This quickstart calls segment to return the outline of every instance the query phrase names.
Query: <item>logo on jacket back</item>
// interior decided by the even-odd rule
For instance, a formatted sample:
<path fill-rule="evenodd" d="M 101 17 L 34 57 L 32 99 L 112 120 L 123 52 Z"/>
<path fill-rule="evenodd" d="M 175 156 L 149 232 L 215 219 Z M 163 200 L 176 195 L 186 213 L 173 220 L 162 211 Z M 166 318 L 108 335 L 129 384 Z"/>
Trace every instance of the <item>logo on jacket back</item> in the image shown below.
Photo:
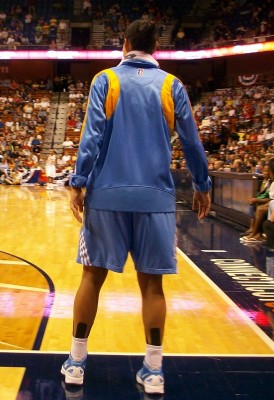
<path fill-rule="evenodd" d="M 140 76 L 144 73 L 144 69 L 140 68 L 137 70 L 137 74 Z"/>

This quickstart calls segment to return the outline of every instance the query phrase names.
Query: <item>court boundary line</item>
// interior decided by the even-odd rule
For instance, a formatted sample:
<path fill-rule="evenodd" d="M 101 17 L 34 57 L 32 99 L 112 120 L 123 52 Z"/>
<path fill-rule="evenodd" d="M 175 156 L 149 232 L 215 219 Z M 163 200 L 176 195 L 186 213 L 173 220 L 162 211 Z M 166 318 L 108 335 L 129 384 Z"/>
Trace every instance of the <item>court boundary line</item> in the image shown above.
<path fill-rule="evenodd" d="M 273 340 L 268 337 L 237 305 L 233 300 L 214 283 L 195 263 L 179 248 L 177 247 L 177 251 L 184 261 L 185 260 L 194 271 L 203 278 L 222 299 L 236 311 L 247 324 L 260 338 L 266 345 L 270 347 L 270 348 L 274 353 L 274 344 Z"/>
<path fill-rule="evenodd" d="M 0 265 L 4 265 L 8 264 L 10 266 L 14 265 L 15 266 L 20 265 L 29 266 L 30 264 L 28 262 L 24 261 L 7 260 L 6 260 L 0 260 Z M 14 257 L 16 257 L 15 255 Z"/>
<path fill-rule="evenodd" d="M 186 353 L 163 353 L 164 358 L 165 357 L 204 357 L 217 358 L 221 357 L 226 358 L 263 358 L 267 357 L 270 358 L 274 358 L 274 353 L 256 354 L 246 354 L 237 353 L 233 354 L 233 353 L 229 354 L 225 353 Z M 67 355 L 70 353 L 67 351 L 50 351 L 28 350 L 0 350 L 0 354 L 24 354 L 51 355 L 49 354 L 56 355 Z M 144 353 L 115 352 L 88 352 L 88 355 L 93 356 L 101 355 L 108 356 L 108 355 L 115 356 L 143 356 L 146 354 Z"/>
<path fill-rule="evenodd" d="M 35 287 L 20 285 L 8 284 L 4 283 L 0 283 L 0 288 L 7 289 L 12 289 L 16 290 L 29 291 L 45 293 L 47 294 L 50 293 L 50 289 L 47 289 Z"/>
<path fill-rule="evenodd" d="M 18 260 L 22 261 L 35 269 L 44 277 L 48 284 L 49 289 L 46 295 L 48 296 L 49 302 L 45 306 L 42 314 L 40 323 L 33 344 L 33 350 L 40 349 L 44 336 L 45 331 L 48 323 L 54 302 L 55 298 L 55 287 L 53 282 L 49 275 L 41 268 L 29 261 L 17 255 L 4 251 L 0 249 L 0 253 L 16 258 Z M 47 313 L 44 312 L 47 308 Z"/>
<path fill-rule="evenodd" d="M 23 347 L 14 345 L 6 342 L 0 341 L 0 344 L 3 345 L 14 348 L 14 350 L 11 350 L 15 352 L 16 351 L 20 351 L 21 348 L 21 351 L 24 351 L 24 348 Z M 10 350 L 5 350 L 8 351 Z M 1 353 L 1 349 L 0 351 Z"/>

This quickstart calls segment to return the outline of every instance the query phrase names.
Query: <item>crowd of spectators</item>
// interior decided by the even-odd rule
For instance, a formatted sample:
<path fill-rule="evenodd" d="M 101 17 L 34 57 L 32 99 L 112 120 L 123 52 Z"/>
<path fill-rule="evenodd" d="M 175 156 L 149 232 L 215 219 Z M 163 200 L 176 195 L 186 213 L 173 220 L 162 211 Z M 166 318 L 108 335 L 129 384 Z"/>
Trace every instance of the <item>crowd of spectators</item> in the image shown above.
<path fill-rule="evenodd" d="M 200 98 L 193 106 L 193 112 L 204 147 L 207 153 L 209 169 L 213 171 L 229 171 L 262 173 L 263 167 L 274 154 L 274 89 L 269 86 L 243 86 L 235 88 L 220 89 L 202 93 Z M 1 181 L 7 183 L 3 171 L 15 171 L 24 167 L 28 170 L 38 163 L 41 167 L 45 161 L 41 156 L 41 149 L 43 144 L 46 122 L 50 105 L 50 94 L 54 87 L 54 83 L 50 79 L 37 82 L 26 81 L 23 85 L 11 80 L 0 81 L 0 135 Z M 80 134 L 88 101 L 89 87 L 89 81 L 74 80 L 68 76 L 66 86 L 68 94 L 68 103 L 66 121 L 66 136 L 62 145 L 63 151 L 57 158 L 57 167 L 62 170 L 67 168 L 72 169 L 74 164 L 79 144 Z M 172 162 L 171 169 L 186 168 L 184 155 L 177 135 L 175 131 L 172 137 Z M 24 183 L 29 175 L 24 171 Z"/>
<path fill-rule="evenodd" d="M 219 1 L 213 0 L 203 29 L 198 35 L 196 31 L 194 37 L 185 35 L 183 41 L 183 45 L 195 49 L 199 48 L 218 47 L 246 44 L 273 40 L 274 36 L 274 6 L 272 0 L 239 0 Z M 178 43 L 182 46 L 182 41 Z"/>
<path fill-rule="evenodd" d="M 46 159 L 42 157 L 42 151 L 46 128 L 47 121 L 50 109 L 51 96 L 53 85 L 51 80 L 42 80 L 39 82 L 35 82 L 28 80 L 23 83 L 18 83 L 17 81 L 7 79 L 0 81 L 0 183 L 10 185 L 32 184 L 37 183 L 44 185 L 47 180 L 45 173 L 45 169 Z M 67 171 L 73 169 L 75 158 L 72 157 L 68 160 L 62 157 L 66 154 L 62 154 L 56 162 L 59 169 L 57 177 L 60 181 L 66 180 Z"/>
<path fill-rule="evenodd" d="M 241 87 L 233 89 L 227 89 L 217 90 L 203 94 L 200 100 L 193 106 L 193 110 L 196 122 L 199 129 L 200 136 L 208 156 L 209 169 L 212 171 L 223 171 L 252 172 L 262 173 L 263 166 L 270 158 L 274 156 L 274 147 L 273 143 L 274 135 L 274 88 L 263 86 L 253 86 L 249 87 Z M 173 153 L 173 157 L 172 168 L 185 168 L 185 163 L 184 156 L 176 132 L 175 132 L 172 139 Z"/>
<path fill-rule="evenodd" d="M 188 50 L 202 47 L 206 45 L 210 47 L 219 47 L 235 43 L 240 44 L 249 42 L 253 42 L 255 38 L 260 41 L 265 41 L 274 36 L 274 8 L 272 0 L 265 1 L 261 0 L 233 0 L 217 2 L 213 1 L 208 11 L 204 16 L 205 20 L 200 29 L 196 28 L 189 28 L 189 24 L 184 27 L 186 19 L 186 13 L 191 6 L 195 5 L 195 2 L 189 2 L 190 5 L 182 7 L 178 10 L 174 3 L 169 3 L 168 7 L 154 0 L 131 2 L 125 3 L 121 1 L 114 4 L 110 2 L 103 8 L 100 4 L 93 7 L 90 3 L 89 14 L 92 19 L 104 20 L 105 44 L 116 47 L 121 46 L 123 41 L 123 33 L 126 26 L 133 20 L 137 18 L 141 18 L 155 23 L 158 29 L 159 39 L 159 43 L 161 47 L 161 38 L 167 27 L 172 24 L 173 28 L 171 32 L 169 45 L 179 50 L 182 49 Z M 206 41 L 204 42 L 204 37 L 206 31 Z"/>
<path fill-rule="evenodd" d="M 154 0 L 149 0 L 145 2 L 133 2 L 112 4 L 100 16 L 104 22 L 104 35 L 105 45 L 117 47 L 121 47 L 123 43 L 123 37 L 125 29 L 134 19 L 141 19 L 152 22 L 156 25 L 160 43 L 161 45 L 161 38 L 168 25 L 173 21 L 175 13 L 171 5 L 167 6 Z M 94 17 L 98 19 L 98 9 L 97 7 Z"/>
<path fill-rule="evenodd" d="M 67 88 L 69 100 L 68 105 L 68 109 L 66 123 L 66 127 L 67 137 L 65 142 L 63 143 L 63 147 L 66 148 L 74 149 L 75 151 L 71 151 L 71 155 L 76 152 L 79 145 L 80 133 L 82 126 L 86 110 L 87 105 L 90 86 L 89 82 L 87 81 L 82 82 L 81 80 L 74 81 L 71 79 L 69 79 Z"/>
<path fill-rule="evenodd" d="M 273 204 L 274 194 L 273 172 L 269 177 L 270 164 L 273 171 L 274 151 L 274 88 L 266 86 L 250 86 L 217 90 L 203 94 L 201 100 L 194 105 L 193 110 L 201 139 L 206 150 L 209 170 L 211 172 L 219 171 L 224 173 L 235 172 L 243 174 L 251 173 L 258 177 L 258 182 L 262 181 L 262 186 L 258 190 L 257 196 L 247 200 L 248 204 L 253 207 L 250 217 L 251 225 L 247 232 L 240 238 L 240 242 L 244 244 L 259 245 L 265 242 L 273 248 L 274 236 L 273 212 L 270 226 L 273 238 L 271 243 L 268 237 L 264 237 L 264 222 L 269 214 L 269 204 Z M 188 175 L 186 162 L 177 133 L 173 132 L 172 140 L 172 162 L 171 167 L 177 176 L 177 170 L 181 170 L 180 181 L 184 181 L 184 175 Z"/>
<path fill-rule="evenodd" d="M 57 18 L 53 12 L 56 11 L 54 7 L 51 8 L 52 11 L 50 15 L 43 9 L 38 9 L 36 2 L 19 1 L 15 3 L 13 1 L 6 10 L 0 8 L 0 46 L 5 46 L 11 49 L 15 49 L 19 47 L 27 48 L 30 47 L 40 48 L 44 46 L 52 49 L 56 49 L 57 36 L 59 36 L 60 43 L 65 43 L 69 37 L 66 33 L 69 27 L 64 18 Z"/>
<path fill-rule="evenodd" d="M 194 1 L 179 6 L 174 0 L 166 5 L 155 0 L 117 1 L 119 2 L 106 1 L 102 2 L 85 0 L 82 3 L 82 14 L 87 22 L 99 21 L 103 27 L 104 42 L 99 44 L 93 39 L 90 44 L 91 47 L 97 48 L 101 46 L 120 48 L 123 42 L 123 36 L 126 26 L 135 19 L 140 18 L 154 22 L 158 29 L 160 47 L 162 44 L 161 39 L 165 31 L 172 25 L 168 46 L 177 49 L 192 49 L 204 47 L 218 47 L 231 44 L 253 42 L 255 38 L 260 41 L 265 41 L 274 36 L 274 9 L 272 0 L 235 0 L 212 2 L 201 28 L 185 28 L 184 23 L 187 11 L 194 5 Z M 70 21 L 73 17 L 72 2 L 53 2 L 45 1 L 44 7 L 33 1 L 17 0 L 10 3 L 0 10 L 0 46 L 15 49 L 19 47 L 24 48 L 33 47 L 37 48 L 46 47 L 52 49 L 70 47 Z"/>

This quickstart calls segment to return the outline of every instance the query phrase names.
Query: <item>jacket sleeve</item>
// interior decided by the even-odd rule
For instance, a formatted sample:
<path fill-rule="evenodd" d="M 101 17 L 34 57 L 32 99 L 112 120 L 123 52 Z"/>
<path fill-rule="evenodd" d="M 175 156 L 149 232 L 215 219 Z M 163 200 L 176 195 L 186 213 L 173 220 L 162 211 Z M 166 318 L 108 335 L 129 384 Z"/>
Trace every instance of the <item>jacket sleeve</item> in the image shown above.
<path fill-rule="evenodd" d="M 74 173 L 70 176 L 70 185 L 74 187 L 85 187 L 88 177 L 92 171 L 95 163 L 99 154 L 104 135 L 106 122 L 105 101 L 108 90 L 108 77 L 103 73 L 96 76 L 92 82 L 90 90 L 88 103 L 84 120 L 81 132 L 81 138 L 78 151 L 75 169 Z"/>
<path fill-rule="evenodd" d="M 205 152 L 201 141 L 199 137 L 198 132 L 187 93 L 182 83 L 177 79 L 175 79 L 172 88 L 173 92 L 175 120 L 175 129 L 179 136 L 185 155 L 187 165 L 193 180 L 193 187 L 195 191 L 208 192 L 211 187 L 211 180 L 208 174 L 208 164 Z"/>

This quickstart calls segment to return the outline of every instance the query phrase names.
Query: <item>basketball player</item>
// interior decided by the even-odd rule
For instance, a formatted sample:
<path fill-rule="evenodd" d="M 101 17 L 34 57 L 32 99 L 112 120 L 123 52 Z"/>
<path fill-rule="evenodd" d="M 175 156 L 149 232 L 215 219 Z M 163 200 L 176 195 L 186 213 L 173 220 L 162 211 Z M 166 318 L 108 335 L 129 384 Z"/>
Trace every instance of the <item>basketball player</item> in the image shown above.
<path fill-rule="evenodd" d="M 68 360 L 63 364 L 61 371 L 66 383 L 82 385 L 87 356 L 87 341 L 96 315 L 100 290 L 109 271 L 122 272 L 129 251 L 134 262 L 142 298 L 142 312 L 146 341 L 146 351 L 143 365 L 136 375 L 137 382 L 143 386 L 146 393 L 164 393 L 164 376 L 162 368 L 162 345 L 166 312 L 166 306 L 162 283 L 163 274 L 176 274 L 175 235 L 175 191 L 170 169 L 171 157 L 170 135 L 175 128 L 181 140 L 194 187 L 193 209 L 198 209 L 198 218 L 202 219 L 209 214 L 210 204 L 209 192 L 211 183 L 208 173 L 206 156 L 198 135 L 187 94 L 182 83 L 175 77 L 160 69 L 158 63 L 152 56 L 157 44 L 155 25 L 137 19 L 126 28 L 123 50 L 124 57 L 119 66 L 102 71 L 92 81 L 87 109 L 83 125 L 75 172 L 71 178 L 71 209 L 77 220 L 82 223 L 81 214 L 84 208 L 83 224 L 80 235 L 77 261 L 83 265 L 83 275 L 74 303 L 73 334 L 71 350 Z"/>

